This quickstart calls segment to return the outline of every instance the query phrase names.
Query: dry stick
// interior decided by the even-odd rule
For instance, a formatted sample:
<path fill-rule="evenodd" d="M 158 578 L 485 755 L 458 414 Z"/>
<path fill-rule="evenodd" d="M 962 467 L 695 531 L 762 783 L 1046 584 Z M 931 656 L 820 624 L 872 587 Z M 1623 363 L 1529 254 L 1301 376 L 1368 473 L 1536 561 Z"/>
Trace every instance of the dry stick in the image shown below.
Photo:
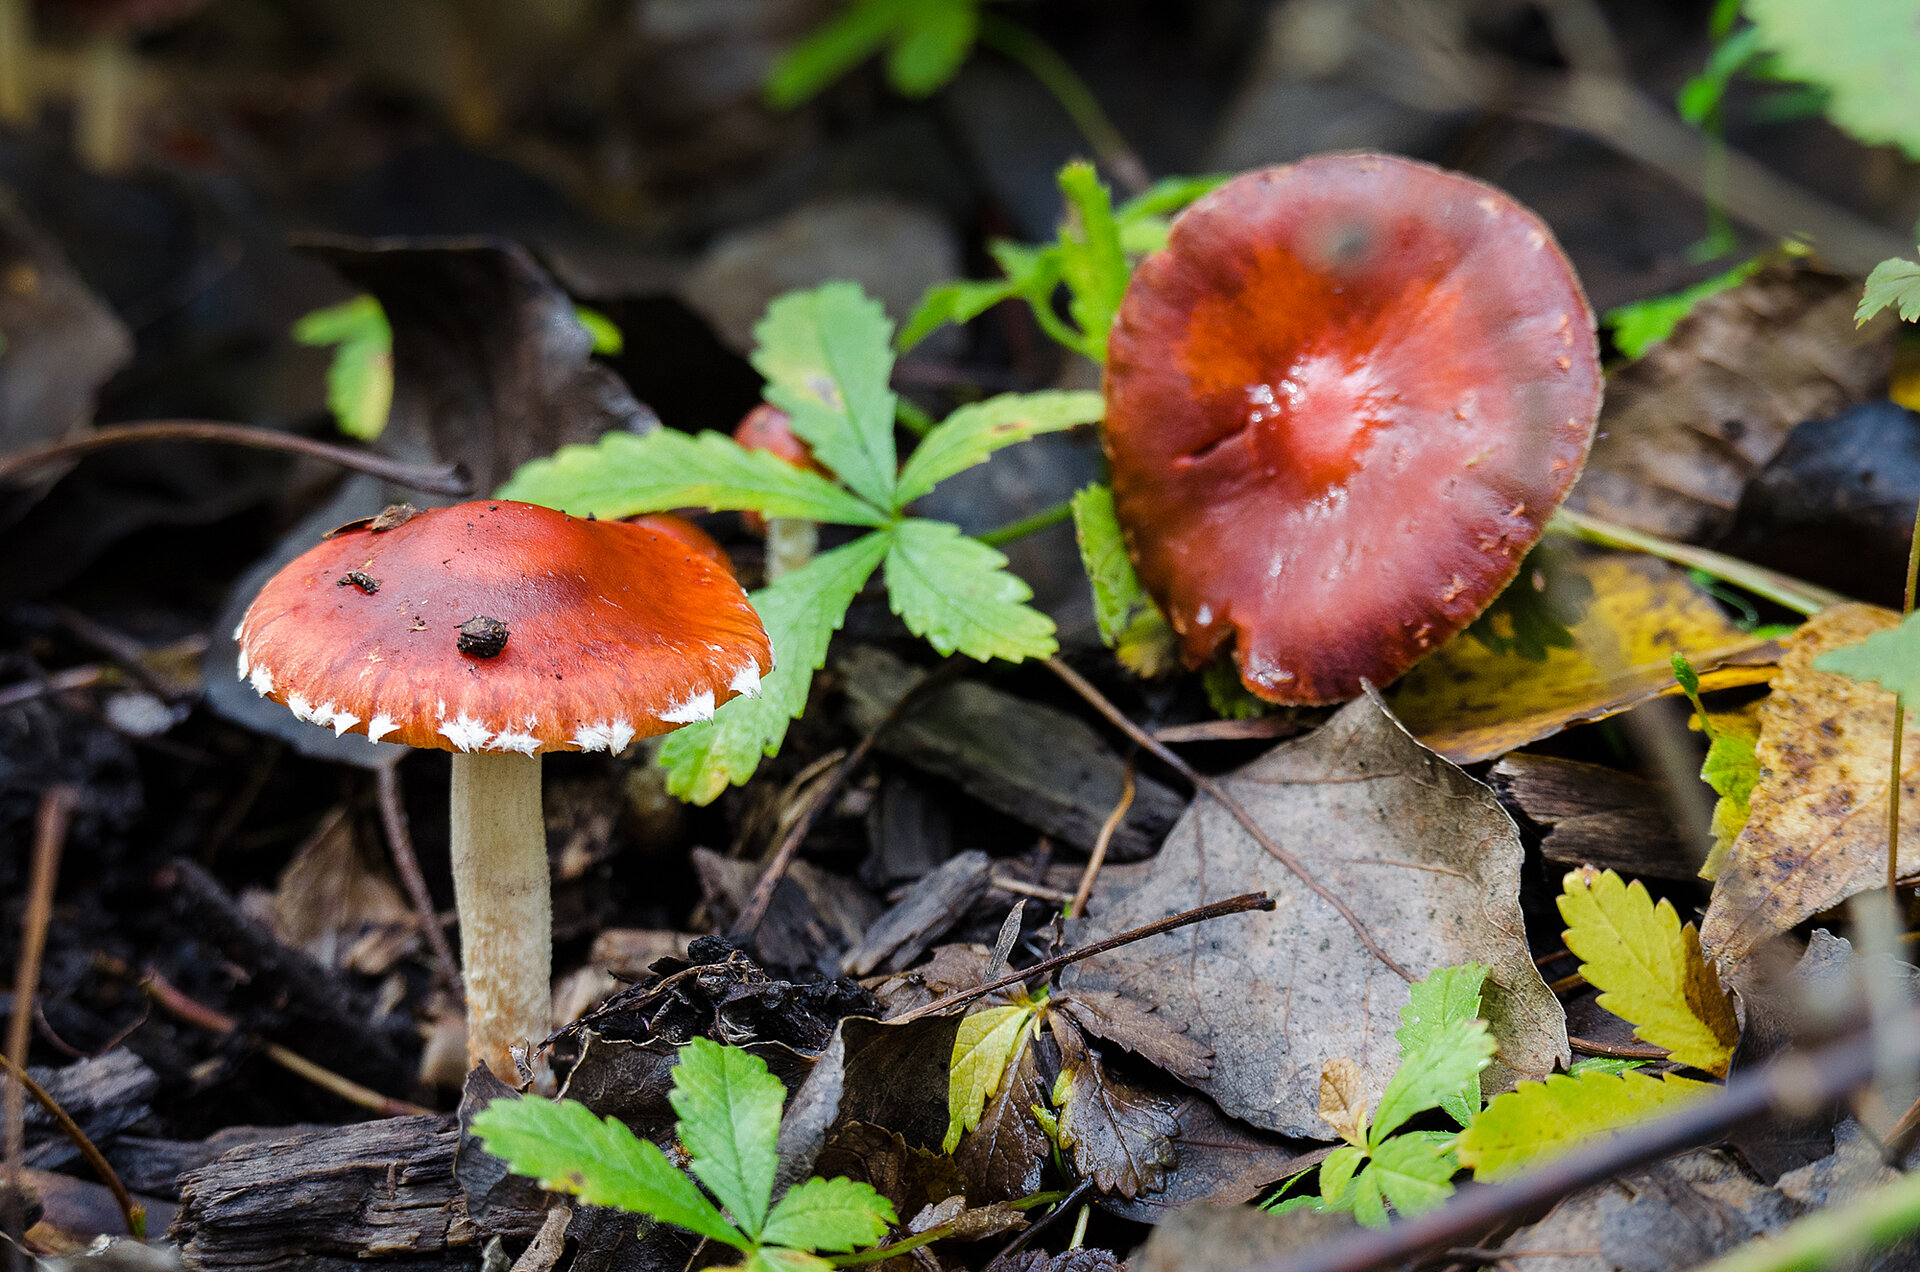
<path fill-rule="evenodd" d="M 1346 921 L 1366 949 L 1386 967 L 1411 984 L 1416 978 L 1381 948 L 1364 923 L 1343 900 L 1317 881 L 1295 855 L 1280 847 L 1231 793 L 1213 779 L 1198 772 L 1186 761 L 1125 717 L 1094 685 L 1056 657 L 1048 657 L 1046 665 L 1106 719 L 1144 749 L 1176 771 L 1196 789 L 1223 805 L 1257 843 L 1295 875 L 1307 888 L 1329 904 Z"/>
<path fill-rule="evenodd" d="M 437 979 L 457 996 L 463 993 L 459 968 L 418 863 L 406 815 L 395 762 L 379 766 L 376 777 L 377 800 L 383 827 L 394 862 L 413 905 L 417 921 L 435 959 Z"/>
<path fill-rule="evenodd" d="M 1067 917 L 1083 917 L 1090 894 L 1106 857 L 1112 838 L 1134 801 L 1136 790 L 1134 766 L 1130 760 L 1124 768 L 1123 776 L 1124 782 L 1121 796 L 1101 826 L 1087 864 L 1067 910 Z"/>
<path fill-rule="evenodd" d="M 1872 1037 L 1858 1035 L 1815 1052 L 1789 1051 L 1748 1075 L 1735 1077 L 1718 1094 L 1698 1100 L 1667 1117 L 1640 1124 L 1537 1165 L 1509 1183 L 1465 1186 L 1446 1206 L 1377 1231 L 1365 1231 L 1251 1267 L 1246 1272 L 1367 1272 L 1396 1267 L 1428 1251 L 1475 1239 L 1495 1224 L 1535 1214 L 1574 1192 L 1688 1149 L 1716 1142 L 1744 1123 L 1773 1114 L 1803 1117 L 1873 1080 L 1878 1059 Z"/>
<path fill-rule="evenodd" d="M 112 1194 L 121 1212 L 129 1234 L 138 1240 L 144 1240 L 146 1233 L 146 1214 L 144 1206 L 136 1203 L 120 1177 L 98 1148 L 59 1103 L 24 1070 L 5 1057 L 0 1057 L 0 1066 L 32 1095 L 60 1131 L 65 1135 Z"/>
<path fill-rule="evenodd" d="M 990 994 L 1050 973 L 1058 968 L 1143 939 L 1216 918 L 1249 911 L 1273 911 L 1277 904 L 1264 891 L 1240 895 L 1204 905 L 1044 960 L 1028 968 L 1008 974 L 971 989 L 960 991 L 887 1019 L 886 1023 L 896 1025 L 947 1012 Z"/>
<path fill-rule="evenodd" d="M 763 872 L 730 933 L 735 940 L 750 937 L 764 919 L 780 883 L 800 845 L 820 813 L 869 754 L 879 738 L 921 700 L 950 682 L 967 664 L 959 659 L 951 659 L 910 689 L 856 745 L 789 830 Z"/>
<path fill-rule="evenodd" d="M 189 441 L 229 444 L 301 454 L 374 476 L 396 485 L 433 494 L 456 496 L 472 493 L 472 480 L 462 465 L 418 465 L 401 462 L 357 448 L 325 442 L 275 430 L 221 422 L 186 420 L 162 420 L 103 427 L 75 439 L 19 452 L 0 458 L 0 482 L 16 481 L 47 466 L 129 443 Z"/>
<path fill-rule="evenodd" d="M 3 1104 L 5 1121 L 4 1148 L 5 1176 L 14 1205 L 24 1196 L 22 1161 L 24 1153 L 24 1079 L 34 1002 L 52 905 L 54 884 L 77 793 L 70 786 L 56 785 L 44 792 L 38 808 L 30 876 L 17 963 L 7 1041 L 8 1072 L 17 1078 L 6 1084 Z M 6 1231 L 17 1232 L 24 1217 L 11 1212 L 3 1216 Z"/>
<path fill-rule="evenodd" d="M 264 1054 L 280 1066 L 351 1103 L 385 1116 L 433 1115 L 434 1111 L 412 1103 L 386 1096 L 323 1067 L 279 1044 L 259 1038 Z M 140 978 L 141 986 L 161 1008 L 179 1020 L 219 1036 L 237 1033 L 240 1026 L 235 1019 L 190 997 L 173 985 L 156 969 L 149 967 Z"/>

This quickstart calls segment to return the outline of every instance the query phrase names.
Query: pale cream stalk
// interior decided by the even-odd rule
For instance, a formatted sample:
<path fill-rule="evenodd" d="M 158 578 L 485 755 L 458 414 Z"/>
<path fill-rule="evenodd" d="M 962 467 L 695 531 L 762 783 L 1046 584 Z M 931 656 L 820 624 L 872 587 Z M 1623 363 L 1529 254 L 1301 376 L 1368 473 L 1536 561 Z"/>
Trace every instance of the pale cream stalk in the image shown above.
<path fill-rule="evenodd" d="M 451 754 L 451 855 L 468 1013 L 469 1061 L 486 1064 L 503 1080 L 518 1086 L 519 1079 L 508 1048 L 540 1042 L 550 1030 L 551 895 L 541 800 L 541 761 L 537 755 L 476 751 Z"/>

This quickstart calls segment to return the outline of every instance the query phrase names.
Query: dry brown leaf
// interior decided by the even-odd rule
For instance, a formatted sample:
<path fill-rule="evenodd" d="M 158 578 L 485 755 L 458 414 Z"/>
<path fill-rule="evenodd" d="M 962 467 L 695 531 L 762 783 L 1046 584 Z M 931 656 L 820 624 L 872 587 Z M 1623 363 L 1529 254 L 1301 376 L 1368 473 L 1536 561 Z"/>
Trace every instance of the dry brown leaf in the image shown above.
<path fill-rule="evenodd" d="M 975 1202 L 1011 1201 L 1037 1191 L 1052 1144 L 1030 1111 L 1033 1105 L 1047 1106 L 1047 1094 L 1039 1073 L 1031 1036 L 1024 1040 L 998 1091 L 987 1103 L 977 1128 L 967 1134 L 952 1157 L 967 1182 L 966 1196 Z"/>
<path fill-rule="evenodd" d="M 1760 777 L 1752 793 L 1750 819 L 1726 856 L 1701 928 L 1702 945 L 1724 965 L 1738 964 L 1760 942 L 1860 892 L 1883 885 L 1886 871 L 1886 827 L 1894 695 L 1871 684 L 1811 668 L 1817 656 L 1897 625 L 1898 614 L 1875 607 L 1850 603 L 1822 611 L 1785 640 L 1786 650 L 1761 714 Z M 1903 753 L 1900 875 L 1904 878 L 1920 869 L 1920 713 L 1909 714 Z"/>
<path fill-rule="evenodd" d="M 1212 1051 L 1189 1034 L 1188 1025 L 1119 994 L 1087 989 L 1073 994 L 1060 994 L 1055 1001 L 1056 1010 L 1066 1013 L 1087 1032 L 1118 1045 L 1180 1078 L 1208 1077 L 1212 1069 Z"/>
<path fill-rule="evenodd" d="M 1457 763 L 1472 763 L 1498 756 L 1573 725 L 1605 718 L 1662 693 L 1677 692 L 1670 660 L 1672 653 L 1683 652 L 1700 673 L 1703 691 L 1763 680 L 1776 652 L 1773 642 L 1757 640 L 1732 624 L 1714 601 L 1675 565 L 1637 554 L 1607 553 L 1568 561 L 1592 583 L 1593 599 L 1584 618 L 1571 629 L 1574 647 L 1550 649 L 1543 660 L 1528 660 L 1517 653 L 1495 654 L 1465 632 L 1400 678 L 1387 695 L 1397 716 L 1422 742 Z"/>
<path fill-rule="evenodd" d="M 1182 818 L 1136 888 L 1118 896 L 1102 891 L 1074 940 L 1095 940 L 1238 893 L 1265 889 L 1279 901 L 1275 912 L 1240 915 L 1141 941 L 1077 965 L 1063 974 L 1063 989 L 1113 989 L 1189 1024 L 1189 1035 L 1216 1052 L 1211 1075 L 1189 1081 L 1230 1115 L 1287 1135 L 1324 1136 L 1317 1105 L 1320 1068 L 1335 1056 L 1353 1057 L 1365 1073 L 1368 1096 L 1376 1100 L 1397 1063 L 1399 1011 L 1409 1000 L 1407 985 L 1365 950 L 1346 921 L 1249 836 L 1224 808 L 1203 797 Z M 1539 1077 L 1568 1056 L 1563 1015 L 1531 961 L 1518 902 L 1521 845 L 1513 824 L 1487 789 L 1417 743 L 1371 694 L 1342 708 L 1316 733 L 1284 744 L 1222 781 L 1284 848 L 1355 911 L 1387 954 L 1417 975 L 1472 960 L 1491 965 L 1484 1006 L 1508 1070 Z"/>
<path fill-rule="evenodd" d="M 1585 511 L 1668 538 L 1703 542 L 1725 529 L 1747 479 L 1776 452 L 1793 426 L 1883 393 L 1890 376 L 1896 323 L 1884 318 L 1856 329 L 1857 280 L 1822 272 L 1802 263 L 1771 266 L 1739 286 L 1701 301 L 1665 341 L 1608 377 L 1606 399 L 1591 457 L 1569 502 Z"/>
<path fill-rule="evenodd" d="M 1061 1078 L 1054 1091 L 1061 1100 L 1058 1117 L 1059 1144 L 1081 1177 L 1092 1179 L 1100 1192 L 1129 1199 L 1160 1190 L 1178 1155 L 1172 1139 L 1179 1129 L 1173 1101 L 1110 1073 L 1071 1023 L 1054 1014 L 1051 1027 L 1062 1052 Z"/>
<path fill-rule="evenodd" d="M 332 813 L 298 851 L 280 876 L 269 910 L 275 933 L 289 945 L 303 950 L 327 966 L 346 966 L 357 950 L 362 954 L 357 970 L 379 975 L 413 943 L 414 914 L 385 870 L 364 860 L 352 824 L 344 809 Z M 362 937 L 376 932 L 396 938 L 360 949 Z"/>
<path fill-rule="evenodd" d="M 1322 1067 L 1319 1086 L 1319 1115 L 1345 1142 L 1365 1148 L 1370 1110 L 1365 1075 L 1356 1063 L 1348 1057 L 1341 1056 L 1328 1060 Z"/>

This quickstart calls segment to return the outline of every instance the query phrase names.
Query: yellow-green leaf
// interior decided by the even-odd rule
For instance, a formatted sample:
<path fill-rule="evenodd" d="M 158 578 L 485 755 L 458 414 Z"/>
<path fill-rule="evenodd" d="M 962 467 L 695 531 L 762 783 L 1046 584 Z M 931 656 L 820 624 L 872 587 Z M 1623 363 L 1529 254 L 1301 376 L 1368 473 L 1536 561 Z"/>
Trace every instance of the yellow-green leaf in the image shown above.
<path fill-rule="evenodd" d="M 1038 1012 L 1029 1004 L 986 1009 L 964 1018 L 955 1039 L 950 1069 L 949 1104 L 950 1120 L 942 1151 L 951 1154 L 958 1145 L 962 1135 L 978 1127 L 985 1105 L 998 1089 L 1007 1068 L 1021 1048 Z"/>
<path fill-rule="evenodd" d="M 1542 1083 L 1526 1082 L 1493 1100 L 1456 1142 L 1455 1150 L 1461 1163 L 1472 1168 L 1477 1181 L 1511 1176 L 1537 1161 L 1559 1154 L 1581 1142 L 1644 1121 L 1719 1089 L 1716 1085 L 1668 1074 L 1662 1080 L 1635 1070 L 1618 1075 L 1591 1070 L 1578 1076 L 1552 1075 Z"/>
<path fill-rule="evenodd" d="M 1716 878 L 1728 851 L 1750 819 L 1752 792 L 1760 777 L 1757 751 L 1760 729 L 1759 703 L 1753 703 L 1738 711 L 1713 714 L 1710 720 L 1712 739 L 1700 776 L 1718 795 L 1711 820 L 1712 846 L 1699 875 L 1710 880 Z"/>
<path fill-rule="evenodd" d="M 1568 874 L 1557 905 L 1568 926 L 1564 936 L 1569 950 L 1583 960 L 1580 973 L 1601 992 L 1598 1005 L 1634 1025 L 1638 1038 L 1667 1049 L 1678 1062 L 1724 1077 L 1739 1031 L 1730 1000 L 1704 956 L 1693 924 L 1682 925 L 1669 901 L 1654 903 L 1641 883 L 1626 884 L 1611 870 L 1603 872 L 1575 871 Z"/>

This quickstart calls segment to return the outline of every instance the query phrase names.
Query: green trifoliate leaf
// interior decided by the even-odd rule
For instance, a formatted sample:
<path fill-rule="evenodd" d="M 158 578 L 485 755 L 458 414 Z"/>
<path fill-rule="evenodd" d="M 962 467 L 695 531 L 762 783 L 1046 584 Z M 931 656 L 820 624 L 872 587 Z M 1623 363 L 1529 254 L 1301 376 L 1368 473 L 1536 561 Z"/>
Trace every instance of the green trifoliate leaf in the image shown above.
<path fill-rule="evenodd" d="M 951 523 L 909 518 L 897 525 L 884 569 L 891 605 L 912 632 L 924 638 L 943 656 L 957 652 L 983 661 L 999 657 L 1011 661 L 1051 656 L 1057 648 L 1052 620 L 1023 603 L 1032 595 L 1026 583 L 1005 569 L 1006 558 L 994 548 L 964 535 Z"/>
<path fill-rule="evenodd" d="M 725 1046 L 705 1038 L 695 1038 L 681 1048 L 673 1072 L 669 1099 L 677 1115 L 677 1135 L 689 1153 L 693 1172 L 731 1213 L 737 1225 L 751 1238 L 760 1240 L 778 1165 L 777 1139 L 786 1090 L 761 1058 L 739 1048 Z"/>
<path fill-rule="evenodd" d="M 1654 1117 L 1682 1104 L 1720 1089 L 1714 1084 L 1667 1074 L 1663 1080 L 1638 1071 L 1613 1074 L 1589 1069 L 1578 1076 L 1551 1075 L 1543 1082 L 1521 1082 L 1514 1091 L 1496 1097 L 1455 1142 L 1460 1162 L 1473 1169 L 1476 1180 L 1498 1179 L 1520 1172 L 1530 1164 L 1558 1154 L 1584 1141 Z"/>
<path fill-rule="evenodd" d="M 392 329 L 379 303 L 372 295 L 365 295 L 307 314 L 295 324 L 292 334 L 297 343 L 310 346 L 337 346 L 326 376 L 328 406 L 343 433 L 366 441 L 379 437 L 387 424 L 393 394 Z"/>
<path fill-rule="evenodd" d="M 1816 657 L 1813 664 L 1815 670 L 1840 674 L 1856 680 L 1875 684 L 1899 696 L 1911 705 L 1920 701 L 1915 695 L 1920 689 L 1920 610 L 1905 617 L 1899 626 L 1875 633 L 1859 643 L 1828 651 Z"/>
<path fill-rule="evenodd" d="M 899 0 L 862 0 L 781 55 L 774 64 L 764 87 L 771 105 L 784 109 L 804 103 L 886 46 L 896 27 Z"/>
<path fill-rule="evenodd" d="M 853 490 L 884 510 L 895 507 L 896 450 L 894 440 L 895 396 L 888 384 L 893 362 L 891 326 L 881 305 L 854 283 L 841 281 L 775 298 L 754 331 L 757 344 L 750 361 L 766 380 L 766 399 L 789 414 L 794 433 L 809 444 L 820 463 L 838 475 Z"/>
<path fill-rule="evenodd" d="M 1342 1210 L 1350 1209 L 1353 1203 L 1348 1190 L 1356 1173 L 1369 1157 L 1366 1150 L 1350 1145 L 1343 1145 L 1334 1149 L 1321 1163 L 1319 1173 L 1322 1206 L 1327 1209 Z"/>
<path fill-rule="evenodd" d="M 1416 1215 L 1438 1207 L 1453 1193 L 1452 1177 L 1460 1168 L 1451 1148 L 1453 1135 L 1433 1132 L 1411 1132 L 1391 1139 L 1375 1148 L 1367 1172 L 1396 1212 L 1404 1216 Z"/>
<path fill-rule="evenodd" d="M 1069 221 L 1060 234 L 1060 273 L 1070 290 L 1069 311 L 1081 334 L 1080 351 L 1096 362 L 1104 362 L 1107 338 L 1129 279 L 1129 269 L 1108 192 L 1090 164 L 1078 160 L 1061 169 L 1059 185 L 1069 204 Z"/>
<path fill-rule="evenodd" d="M 743 783 L 751 776 L 763 755 L 776 753 L 790 722 L 805 709 L 812 675 L 824 662 L 830 638 L 844 620 L 846 610 L 886 554 L 893 537 L 889 531 L 879 531 L 821 555 L 749 596 L 772 642 L 776 668 L 762 681 L 758 698 L 737 697 L 720 707 L 712 720 L 684 728 L 666 737 L 658 756 L 668 773 L 668 788 L 676 797 L 702 804 L 710 802 L 730 784 Z"/>
<path fill-rule="evenodd" d="M 1444 1028 L 1476 1020 L 1480 1015 L 1482 988 L 1491 968 L 1484 964 L 1472 963 L 1437 970 L 1411 987 L 1410 1003 L 1399 1012 L 1402 1024 L 1396 1033 L 1403 1059 L 1430 1046 Z M 1475 1076 L 1463 1083 L 1459 1090 L 1441 1100 L 1439 1106 L 1464 1127 L 1482 1107 L 1479 1078 Z"/>
<path fill-rule="evenodd" d="M 1060 431 L 1099 420 L 1104 412 L 1104 398 L 1096 392 L 1046 391 L 1026 394 L 1010 393 L 960 407 L 930 431 L 911 454 L 899 476 L 896 497 L 902 507 L 932 490 L 937 483 L 985 460 L 995 451 L 1041 434 Z"/>
<path fill-rule="evenodd" d="M 1468 1082 L 1477 1081 L 1478 1074 L 1490 1063 L 1496 1046 L 1485 1021 L 1471 1019 L 1454 1021 L 1436 1028 L 1421 1045 L 1404 1054 L 1398 1069 L 1383 1092 L 1374 1114 L 1369 1140 L 1375 1152 L 1390 1133 L 1414 1115 L 1439 1106 L 1446 1098 L 1459 1096 Z"/>
<path fill-rule="evenodd" d="M 964 1018 L 956 1035 L 950 1066 L 949 1107 L 950 1120 L 942 1151 L 951 1154 L 958 1145 L 963 1134 L 977 1128 L 987 1103 L 998 1089 L 1006 1071 L 1028 1039 L 1037 1011 L 1030 1005 L 1014 1005 L 978 1011 Z"/>
<path fill-rule="evenodd" d="M 569 445 L 549 457 L 525 463 L 498 492 L 498 497 L 542 504 L 576 515 L 613 518 L 688 507 L 754 511 L 769 517 L 789 517 L 851 525 L 881 525 L 886 519 L 875 507 L 819 474 L 795 467 L 765 451 L 747 450 L 717 431 L 694 436 L 663 428 L 645 435 L 608 433 L 595 443 Z"/>
<path fill-rule="evenodd" d="M 899 7 L 906 20 L 896 28 L 897 34 L 887 60 L 888 80 L 899 93 L 911 97 L 926 97 L 952 80 L 973 47 L 979 26 L 978 0 L 918 0 Z"/>
<path fill-rule="evenodd" d="M 1903 321 L 1920 321 L 1920 263 L 1900 258 L 1891 258 L 1876 265 L 1866 280 L 1863 296 L 1855 315 L 1857 324 L 1863 324 L 1885 308 L 1894 307 Z"/>
<path fill-rule="evenodd" d="M 1829 0 L 1746 0 L 1745 13 L 1759 31 L 1761 44 L 1776 55 L 1775 69 L 1783 76 L 1803 80 L 1830 91 L 1826 111 L 1835 124 L 1865 143 L 1898 145 L 1911 156 L 1920 158 L 1920 60 L 1914 56 L 1914 31 L 1920 28 L 1920 0 L 1852 0 L 1837 4 Z"/>
<path fill-rule="evenodd" d="M 529 1098 L 495 1100 L 474 1118 L 473 1129 L 489 1153 L 506 1161 L 512 1172 L 537 1179 L 543 1188 L 578 1195 L 583 1201 L 646 1215 L 741 1249 L 749 1248 L 749 1239 L 729 1223 L 690 1179 L 672 1166 L 657 1146 L 634 1135 L 625 1125 L 610 1117 L 602 1119 L 580 1103 Z"/>
<path fill-rule="evenodd" d="M 769 102 L 784 109 L 807 101 L 862 62 L 886 49 L 888 81 L 905 96 L 927 96 L 950 81 L 973 47 L 978 27 L 978 0 L 855 0 L 848 10 L 780 57 L 765 84 Z"/>
<path fill-rule="evenodd" d="M 1075 494 L 1071 505 L 1081 557 L 1093 591 L 1096 618 L 1103 641 L 1114 649 L 1122 664 L 1139 675 L 1152 677 L 1172 671 L 1178 664 L 1178 653 L 1172 629 L 1141 583 L 1131 561 L 1115 511 L 1112 490 L 1096 483 Z"/>
<path fill-rule="evenodd" d="M 1019 287 L 1010 279 L 994 280 L 956 280 L 937 284 L 929 288 L 896 338 L 896 349 L 903 354 L 944 324 L 964 324 L 996 305 L 1019 294 Z"/>
<path fill-rule="evenodd" d="M 773 1208 L 760 1235 L 763 1242 L 818 1251 L 843 1252 L 879 1242 L 897 1219 L 892 1204 L 867 1184 L 844 1178 L 811 1178 L 790 1189 Z"/>
<path fill-rule="evenodd" d="M 1380 1178 L 1370 1163 L 1355 1176 L 1348 1190 L 1348 1203 L 1357 1221 L 1364 1226 L 1376 1228 L 1385 1227 L 1389 1220 L 1382 1192 Z"/>

